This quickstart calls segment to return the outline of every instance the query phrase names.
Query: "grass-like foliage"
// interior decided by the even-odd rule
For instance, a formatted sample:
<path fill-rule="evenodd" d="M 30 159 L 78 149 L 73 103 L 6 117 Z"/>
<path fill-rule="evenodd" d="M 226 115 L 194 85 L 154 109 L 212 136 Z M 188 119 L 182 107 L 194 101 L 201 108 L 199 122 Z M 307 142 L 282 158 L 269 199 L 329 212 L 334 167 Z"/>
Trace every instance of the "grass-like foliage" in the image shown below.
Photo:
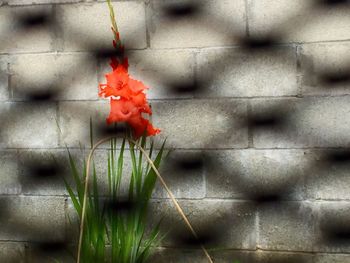
<path fill-rule="evenodd" d="M 134 144 L 125 140 L 122 141 L 120 149 L 117 149 L 117 143 L 115 139 L 111 139 L 108 156 L 106 180 L 108 177 L 108 194 L 104 196 L 100 195 L 100 190 L 97 183 L 97 172 L 93 163 L 92 169 L 92 181 L 88 192 L 87 199 L 86 213 L 81 254 L 81 262 L 86 263 L 102 263 L 106 262 L 111 263 L 142 263 L 147 262 L 153 247 L 156 246 L 160 239 L 159 226 L 160 222 L 150 231 L 146 229 L 147 223 L 147 214 L 149 202 L 156 182 L 157 176 L 149 164 L 144 161 L 144 157 L 141 151 L 137 151 Z M 68 155 L 74 184 L 70 184 L 66 181 L 66 187 L 75 209 L 81 221 L 83 199 L 84 197 L 84 181 L 86 174 L 86 161 L 79 169 L 76 162 L 68 150 Z M 127 196 L 122 199 L 121 192 L 121 182 L 125 172 L 123 172 L 125 147 L 126 143 L 129 143 L 129 148 L 132 171 L 130 179 Z M 158 169 L 162 159 L 163 154 L 164 144 L 156 155 L 154 154 L 153 143 L 151 141 L 148 154 Z M 144 136 L 139 139 L 139 144 L 144 148 L 146 145 L 146 137 Z M 152 155 L 156 156 L 152 159 Z"/>

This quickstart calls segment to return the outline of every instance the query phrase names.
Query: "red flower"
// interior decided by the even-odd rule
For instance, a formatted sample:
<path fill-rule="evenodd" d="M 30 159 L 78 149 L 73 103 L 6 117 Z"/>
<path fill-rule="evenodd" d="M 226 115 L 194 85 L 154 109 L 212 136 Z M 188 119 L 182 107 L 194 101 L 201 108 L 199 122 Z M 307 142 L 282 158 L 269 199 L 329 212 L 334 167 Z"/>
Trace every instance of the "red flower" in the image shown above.
<path fill-rule="evenodd" d="M 99 97 L 110 98 L 110 104 L 111 106 L 110 113 L 107 119 L 107 123 L 109 124 L 117 122 L 126 122 L 133 128 L 134 136 L 138 139 L 145 131 L 147 136 L 155 135 L 159 133 L 159 129 L 153 127 L 149 120 L 142 117 L 142 113 L 152 114 L 151 109 L 147 102 L 146 96 L 144 92 L 147 88 L 142 82 L 130 78 L 128 71 L 128 60 L 125 58 L 121 64 L 117 59 L 112 58 L 111 65 L 113 71 L 105 75 L 107 82 L 106 84 L 99 84 Z"/>

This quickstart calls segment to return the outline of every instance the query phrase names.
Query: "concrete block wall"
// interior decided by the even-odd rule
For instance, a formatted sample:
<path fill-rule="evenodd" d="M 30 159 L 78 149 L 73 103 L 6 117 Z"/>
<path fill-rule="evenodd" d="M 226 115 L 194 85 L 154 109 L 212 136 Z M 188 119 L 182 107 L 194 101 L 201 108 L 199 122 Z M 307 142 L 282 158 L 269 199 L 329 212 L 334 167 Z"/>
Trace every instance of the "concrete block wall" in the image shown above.
<path fill-rule="evenodd" d="M 161 171 L 197 230 L 208 235 L 219 248 L 211 252 L 215 262 L 268 262 L 343 263 L 350 262 L 349 213 L 350 209 L 349 148 L 350 116 L 349 77 L 350 57 L 350 26 L 349 6 L 325 4 L 332 1 L 290 0 L 199 0 L 200 14 L 174 18 L 164 15 L 165 4 L 187 1 L 145 0 L 113 0 L 122 37 L 128 50 L 131 74 L 150 86 L 149 95 L 154 113 L 151 120 L 163 131 L 155 140 L 158 146 L 166 137 L 170 153 Z M 89 118 L 93 118 L 95 125 L 103 123 L 109 111 L 108 102 L 97 98 L 97 86 L 109 69 L 107 59 L 96 57 L 93 51 L 111 48 L 112 39 L 107 5 L 101 0 L 0 0 L 0 258 L 0 262 L 52 262 L 52 258 L 71 263 L 70 254 L 52 250 L 47 244 L 61 244 L 72 238 L 73 232 L 69 220 L 73 209 L 60 176 L 31 178 L 28 163 L 47 161 L 52 155 L 67 167 L 66 145 L 81 162 L 80 147 L 89 147 Z M 157 250 L 151 262 L 207 262 L 200 249 L 182 244 L 171 233 Z M 164 230 L 174 225 L 177 232 L 187 232 L 159 184 L 153 196 L 151 218 L 165 217 Z M 29 15 L 43 14 L 56 21 L 53 26 L 21 27 L 18 19 Z M 41 94 L 48 87 L 54 91 L 54 100 L 35 103 L 27 98 L 32 94 Z M 105 170 L 106 152 L 102 147 L 94 158 L 100 171 Z M 192 169 L 180 169 L 173 163 L 180 159 L 202 164 Z M 106 182 L 102 171 L 99 178 L 103 187 Z M 64 170 L 59 173 L 69 179 L 68 171 Z"/>

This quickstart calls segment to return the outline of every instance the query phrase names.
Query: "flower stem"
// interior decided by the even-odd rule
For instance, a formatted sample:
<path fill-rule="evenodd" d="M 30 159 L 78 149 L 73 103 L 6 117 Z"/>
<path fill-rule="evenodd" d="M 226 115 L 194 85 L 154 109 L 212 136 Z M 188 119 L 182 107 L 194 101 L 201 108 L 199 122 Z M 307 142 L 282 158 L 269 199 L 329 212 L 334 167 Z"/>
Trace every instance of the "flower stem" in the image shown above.
<path fill-rule="evenodd" d="M 115 42 L 115 48 L 118 49 L 122 49 L 123 46 L 122 45 L 119 33 L 119 30 L 116 21 L 116 19 L 112 3 L 111 4 L 111 0 L 107 0 L 108 5 L 110 13 L 110 17 L 112 25 L 112 30 L 114 34 Z"/>

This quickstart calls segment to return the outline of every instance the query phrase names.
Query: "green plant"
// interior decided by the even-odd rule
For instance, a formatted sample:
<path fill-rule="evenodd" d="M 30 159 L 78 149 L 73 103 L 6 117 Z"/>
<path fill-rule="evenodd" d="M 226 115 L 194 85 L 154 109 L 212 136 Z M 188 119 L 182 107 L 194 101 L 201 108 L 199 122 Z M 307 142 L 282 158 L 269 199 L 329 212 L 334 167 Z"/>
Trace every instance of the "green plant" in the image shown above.
<path fill-rule="evenodd" d="M 157 177 L 156 173 L 150 165 L 144 163 L 144 158 L 143 153 L 135 150 L 135 145 L 129 141 L 129 150 L 132 170 L 128 190 L 128 195 L 126 199 L 122 199 L 120 194 L 121 180 L 123 176 L 124 156 L 126 139 L 123 139 L 120 150 L 117 149 L 117 144 L 116 139 L 111 139 L 107 165 L 108 167 L 106 177 L 108 180 L 108 195 L 102 197 L 97 183 L 97 174 L 94 163 L 92 169 L 92 190 L 88 190 L 81 253 L 81 262 L 87 263 L 95 262 L 142 263 L 147 261 L 152 248 L 159 240 L 159 224 L 150 231 L 150 233 L 146 233 L 147 219 L 147 210 Z M 84 186 L 86 174 L 86 165 L 85 160 L 81 171 L 77 167 L 76 162 L 68 150 L 69 160 L 74 181 L 74 186 L 65 181 L 66 187 L 81 222 L 83 198 L 84 198 Z M 161 162 L 164 147 L 164 143 L 153 161 L 156 168 L 158 168 Z M 143 149 L 146 145 L 146 137 L 144 136 L 137 141 Z M 122 202 L 129 204 L 127 211 L 118 209 L 118 205 L 120 206 Z M 153 142 L 150 143 L 149 157 L 152 158 L 153 152 Z"/>
<path fill-rule="evenodd" d="M 111 1 L 107 0 L 112 24 L 112 30 L 114 34 L 113 46 L 121 56 L 111 56 L 111 63 L 112 71 L 106 74 L 106 83 L 99 83 L 99 96 L 108 99 L 110 103 L 110 113 L 106 120 L 107 124 L 126 123 L 130 128 L 123 140 L 118 155 L 115 137 L 107 137 L 94 144 L 91 136 L 91 149 L 86 163 L 83 164 L 83 172 L 79 172 L 71 155 L 68 150 L 70 163 L 75 184 L 71 186 L 66 181 L 66 187 L 79 217 L 79 233 L 77 263 L 102 262 L 135 263 L 144 263 L 148 259 L 151 248 L 159 239 L 159 223 L 151 232 L 146 234 L 147 209 L 157 178 L 168 194 L 178 212 L 196 239 L 196 233 L 173 194 L 160 174 L 158 170 L 163 154 L 164 143 L 153 161 L 151 160 L 153 149 L 152 141 L 148 153 L 144 150 L 147 136 L 153 136 L 160 133 L 160 129 L 154 127 L 149 119 L 144 118 L 144 115 L 151 115 L 152 111 L 146 97 L 147 87 L 140 81 L 133 79 L 128 72 L 128 59 L 125 55 L 124 48 L 121 42 L 113 8 Z M 108 141 L 112 142 L 108 158 L 108 170 L 107 174 L 109 190 L 105 202 L 101 202 L 101 198 L 98 187 L 96 169 L 93 163 L 92 190 L 89 190 L 90 163 L 94 152 L 99 145 Z M 120 187 L 123 174 L 123 168 L 125 145 L 128 141 L 132 167 L 127 202 L 131 208 L 125 213 L 120 212 Z M 201 244 L 201 248 L 211 263 L 213 262 L 205 247 Z M 113 204 L 117 209 L 111 209 L 111 206 L 105 204 Z M 146 157 L 147 164 L 144 164 L 143 157 Z M 92 122 L 90 122 L 90 131 L 92 131 Z M 110 243 L 110 250 L 106 245 Z"/>

